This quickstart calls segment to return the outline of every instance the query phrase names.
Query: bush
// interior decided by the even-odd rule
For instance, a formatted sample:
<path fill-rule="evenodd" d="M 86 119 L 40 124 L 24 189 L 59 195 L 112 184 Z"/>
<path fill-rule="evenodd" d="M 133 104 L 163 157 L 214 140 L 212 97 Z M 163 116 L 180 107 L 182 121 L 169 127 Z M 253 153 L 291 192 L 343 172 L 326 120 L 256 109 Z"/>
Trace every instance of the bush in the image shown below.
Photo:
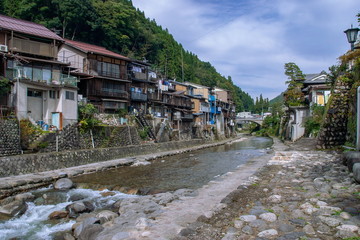
<path fill-rule="evenodd" d="M 150 129 L 148 128 L 150 127 L 143 127 L 145 128 L 141 129 L 138 131 L 139 135 L 142 140 L 147 140 L 148 138 L 148 134 Z"/>
<path fill-rule="evenodd" d="M 40 128 L 35 126 L 27 119 L 22 119 L 24 120 L 20 120 L 20 136 L 21 146 L 23 149 L 27 149 L 30 143 L 36 136 L 41 135 L 42 131 L 43 132 Z"/>
<path fill-rule="evenodd" d="M 94 115 L 99 112 L 98 111 L 94 105 L 90 104 L 81 104 L 83 105 L 79 105 L 79 116 L 80 132 L 82 132 L 82 133 L 89 129 L 93 129 L 94 127 L 100 123 L 101 122 L 94 117 Z"/>
<path fill-rule="evenodd" d="M 323 118 L 323 116 L 325 112 L 325 107 L 314 104 L 311 108 L 312 114 L 312 116 L 308 117 L 305 122 L 304 124 L 305 130 L 305 135 L 308 136 L 312 136 L 316 137 L 318 134 L 320 130 Z"/>

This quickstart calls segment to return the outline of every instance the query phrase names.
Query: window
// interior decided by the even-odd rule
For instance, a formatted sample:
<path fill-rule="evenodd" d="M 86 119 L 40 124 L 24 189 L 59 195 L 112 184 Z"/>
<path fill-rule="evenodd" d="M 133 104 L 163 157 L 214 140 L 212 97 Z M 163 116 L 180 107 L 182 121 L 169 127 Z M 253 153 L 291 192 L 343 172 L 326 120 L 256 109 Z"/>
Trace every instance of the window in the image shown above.
<path fill-rule="evenodd" d="M 75 96 L 74 92 L 68 91 L 66 91 L 66 96 L 64 97 L 68 100 L 75 100 Z"/>
<path fill-rule="evenodd" d="M 117 64 L 108 63 L 104 62 L 98 62 L 97 65 L 97 70 L 98 74 L 102 76 L 106 76 L 110 77 L 119 78 L 120 76 L 120 66 Z"/>
<path fill-rule="evenodd" d="M 59 98 L 59 96 L 58 91 L 50 90 L 49 93 L 49 98 L 53 99 L 58 98 Z"/>
<path fill-rule="evenodd" d="M 43 71 L 42 76 L 43 74 L 42 79 L 43 80 L 49 83 L 51 82 L 51 77 L 52 73 L 50 69 L 43 69 Z"/>
<path fill-rule="evenodd" d="M 27 96 L 32 97 L 37 97 L 42 98 L 42 93 L 41 91 L 31 90 L 28 89 L 27 94 Z"/>

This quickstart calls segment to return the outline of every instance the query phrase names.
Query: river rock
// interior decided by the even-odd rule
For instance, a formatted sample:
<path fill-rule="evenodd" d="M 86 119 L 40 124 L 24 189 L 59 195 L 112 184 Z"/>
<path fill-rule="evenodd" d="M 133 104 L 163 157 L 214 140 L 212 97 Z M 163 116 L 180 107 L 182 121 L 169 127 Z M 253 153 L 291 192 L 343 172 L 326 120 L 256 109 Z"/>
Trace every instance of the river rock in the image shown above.
<path fill-rule="evenodd" d="M 128 213 L 131 213 L 136 215 L 139 217 L 143 217 L 144 215 L 150 217 L 155 217 L 159 215 L 162 211 L 160 205 L 155 202 L 150 198 L 142 197 L 138 198 L 132 199 L 125 199 L 120 203 L 119 214 L 122 215 L 128 215 Z"/>
<path fill-rule="evenodd" d="M 355 232 L 359 230 L 359 227 L 354 225 L 348 225 L 344 224 L 346 225 L 342 225 L 335 228 L 339 230 L 348 231 Z"/>
<path fill-rule="evenodd" d="M 234 223 L 234 227 L 238 229 L 241 229 L 243 227 L 244 223 L 243 221 L 239 220 L 235 220 Z"/>
<path fill-rule="evenodd" d="M 0 207 L 0 215 L 7 217 L 21 216 L 27 209 L 27 204 L 22 200 L 16 200 Z"/>
<path fill-rule="evenodd" d="M 173 194 L 175 198 L 190 197 L 194 197 L 198 195 L 198 192 L 196 190 L 188 189 L 178 189 L 180 190 L 176 190 Z"/>
<path fill-rule="evenodd" d="M 258 217 L 268 222 L 275 222 L 277 220 L 277 216 L 273 213 L 264 213 L 262 214 Z"/>
<path fill-rule="evenodd" d="M 267 238 L 273 237 L 278 235 L 278 234 L 277 230 L 273 229 L 270 229 L 263 231 L 257 234 L 259 235 L 256 236 L 260 237 Z"/>
<path fill-rule="evenodd" d="M 84 228 L 81 233 L 79 237 L 78 236 L 78 240 L 95 240 L 99 234 L 104 228 L 104 227 L 99 224 L 93 224 L 85 227 Z"/>
<path fill-rule="evenodd" d="M 105 192 L 99 193 L 104 197 L 113 196 L 117 194 L 115 192 L 107 191 L 109 192 Z"/>
<path fill-rule="evenodd" d="M 154 196 L 153 200 L 157 203 L 164 206 L 169 203 L 178 198 L 178 196 L 175 196 L 175 195 L 168 192 L 164 193 L 160 193 L 155 195 Z"/>
<path fill-rule="evenodd" d="M 308 235 L 315 235 L 316 233 L 314 229 L 311 225 L 307 224 L 309 225 L 306 225 L 303 229 L 304 232 Z"/>
<path fill-rule="evenodd" d="M 108 210 L 104 210 L 96 214 L 96 218 L 100 219 L 100 223 L 103 224 L 106 222 L 110 221 L 119 216 L 115 213 L 111 211 Z"/>
<path fill-rule="evenodd" d="M 90 202 L 86 201 L 82 202 L 76 202 L 69 205 L 65 208 L 69 213 L 69 217 L 74 217 L 78 215 L 79 213 L 90 212 L 94 210 L 94 206 Z"/>
<path fill-rule="evenodd" d="M 250 222 L 255 220 L 258 218 L 254 215 L 242 215 L 241 217 L 240 215 L 240 220 L 244 221 L 245 222 Z"/>
<path fill-rule="evenodd" d="M 63 190 L 67 190 L 73 188 L 74 186 L 73 182 L 68 178 L 64 178 L 57 180 L 54 184 L 54 189 Z"/>
<path fill-rule="evenodd" d="M 51 213 L 48 217 L 48 219 L 52 220 L 53 219 L 59 219 L 66 218 L 68 216 L 68 212 L 66 211 L 55 211 Z"/>
<path fill-rule="evenodd" d="M 320 216 L 319 218 L 322 222 L 331 227 L 335 227 L 340 225 L 341 223 L 341 221 L 335 218 L 329 217 Z"/>
<path fill-rule="evenodd" d="M 274 195 L 270 196 L 267 200 L 267 202 L 272 203 L 281 203 L 282 201 L 282 197 L 279 195 Z"/>
<path fill-rule="evenodd" d="M 32 193 L 28 192 L 26 193 L 19 194 L 15 196 L 15 200 L 22 201 L 32 201 L 36 198 L 35 197 Z"/>
<path fill-rule="evenodd" d="M 66 202 L 67 198 L 66 192 L 62 191 L 55 191 L 53 192 L 48 192 L 43 194 L 42 197 L 36 199 L 34 202 L 37 205 L 54 205 L 62 202 Z"/>
<path fill-rule="evenodd" d="M 98 218 L 93 217 L 89 217 L 89 218 L 84 219 L 84 221 L 78 224 L 76 223 L 77 225 L 74 230 L 74 236 L 77 238 L 79 238 L 82 234 L 85 228 L 88 226 L 96 224 L 99 225 L 100 221 Z"/>

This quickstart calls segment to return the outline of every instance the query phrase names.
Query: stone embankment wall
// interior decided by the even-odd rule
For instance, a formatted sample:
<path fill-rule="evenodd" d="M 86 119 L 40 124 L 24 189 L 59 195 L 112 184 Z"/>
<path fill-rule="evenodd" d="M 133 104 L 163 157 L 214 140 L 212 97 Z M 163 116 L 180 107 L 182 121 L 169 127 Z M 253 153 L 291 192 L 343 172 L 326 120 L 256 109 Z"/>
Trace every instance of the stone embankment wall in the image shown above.
<path fill-rule="evenodd" d="M 195 139 L 197 140 L 171 142 L 152 144 L 133 145 L 124 147 L 106 148 L 90 149 L 73 151 L 57 152 L 34 154 L 19 155 L 15 156 L 0 157 L 0 164 L 3 168 L 0 168 L 0 177 L 4 177 L 23 174 L 40 172 L 52 170 L 77 166 L 86 164 L 93 163 L 143 154 L 153 153 L 173 150 L 190 147 L 197 145 L 204 144 L 206 140 Z"/>
<path fill-rule="evenodd" d="M 349 91 L 350 87 L 348 82 L 343 80 L 347 79 L 340 77 L 336 82 L 335 88 L 331 96 L 330 101 L 326 110 L 326 114 L 323 125 L 320 132 L 318 136 L 317 149 L 328 149 L 337 146 L 342 145 L 346 142 L 347 126 L 348 115 L 349 105 Z"/>
<path fill-rule="evenodd" d="M 91 135 L 93 136 L 94 146 L 95 148 L 112 147 L 118 147 L 132 145 L 140 145 L 140 139 L 135 126 L 122 126 L 118 127 L 108 126 L 95 127 L 92 132 L 88 131 L 84 133 L 79 133 L 78 128 L 76 124 L 72 125 L 68 125 L 64 127 L 62 131 L 57 134 L 49 134 L 42 142 L 46 142 L 47 146 L 41 149 L 40 148 L 40 152 L 56 152 L 56 141 L 58 141 L 58 151 L 76 150 L 83 149 L 89 149 L 93 148 L 92 143 L 92 139 Z"/>
<path fill-rule="evenodd" d="M 15 119 L 0 119 L 0 156 L 3 156 L 16 155 L 21 153 L 21 151 L 19 129 L 18 121 L 14 118 Z"/>

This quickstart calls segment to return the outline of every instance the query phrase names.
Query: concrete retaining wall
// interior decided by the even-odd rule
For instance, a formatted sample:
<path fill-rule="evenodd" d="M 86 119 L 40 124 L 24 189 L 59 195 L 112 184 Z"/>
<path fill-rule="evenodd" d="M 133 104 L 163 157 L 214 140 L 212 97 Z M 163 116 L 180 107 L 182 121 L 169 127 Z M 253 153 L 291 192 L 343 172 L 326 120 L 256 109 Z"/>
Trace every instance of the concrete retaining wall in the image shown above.
<path fill-rule="evenodd" d="M 40 172 L 71 167 L 115 159 L 142 154 L 146 154 L 167 151 L 190 147 L 197 145 L 204 144 L 205 140 L 196 139 L 188 141 L 169 142 L 153 144 L 134 145 L 123 147 L 107 148 L 91 149 L 72 151 L 35 154 L 30 154 L 4 157 L 0 157 L 0 164 L 3 168 L 0 168 L 0 177 Z"/>

